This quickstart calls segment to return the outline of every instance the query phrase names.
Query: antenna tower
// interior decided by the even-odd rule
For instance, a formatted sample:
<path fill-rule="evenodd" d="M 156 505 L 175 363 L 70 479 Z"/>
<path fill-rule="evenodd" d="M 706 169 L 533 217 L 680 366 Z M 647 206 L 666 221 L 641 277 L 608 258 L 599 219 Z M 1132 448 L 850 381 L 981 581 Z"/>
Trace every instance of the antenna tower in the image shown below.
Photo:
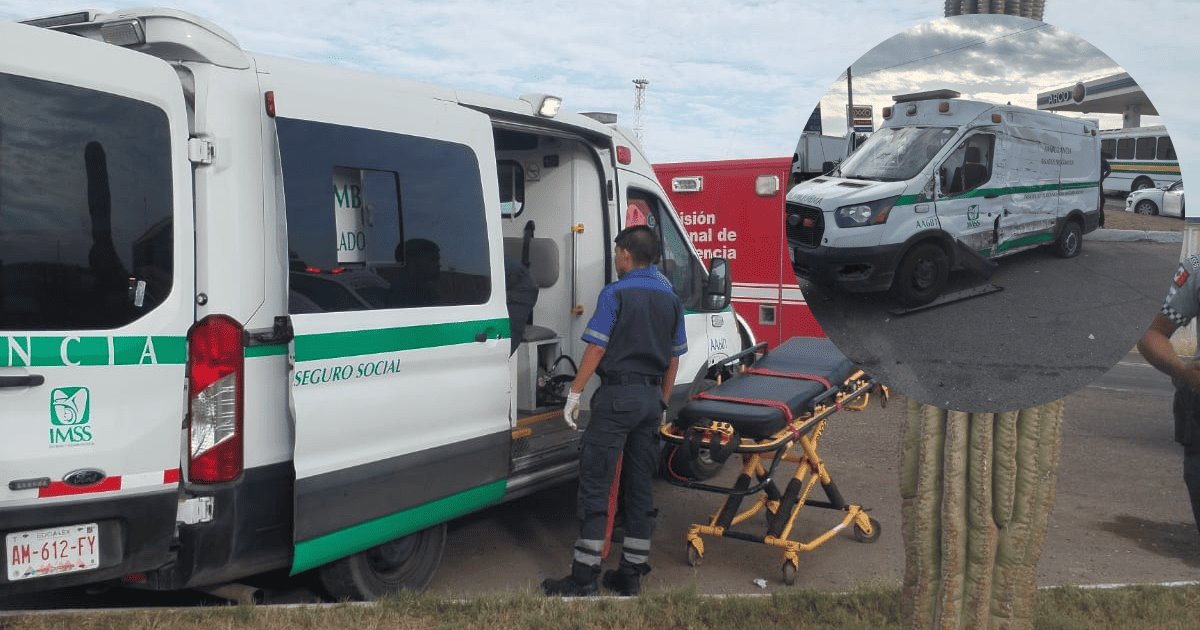
<path fill-rule="evenodd" d="M 634 116 L 634 133 L 640 144 L 643 140 L 643 111 L 645 103 L 645 94 L 646 88 L 649 84 L 649 80 L 643 78 L 639 78 L 632 81 L 635 87 Z"/>

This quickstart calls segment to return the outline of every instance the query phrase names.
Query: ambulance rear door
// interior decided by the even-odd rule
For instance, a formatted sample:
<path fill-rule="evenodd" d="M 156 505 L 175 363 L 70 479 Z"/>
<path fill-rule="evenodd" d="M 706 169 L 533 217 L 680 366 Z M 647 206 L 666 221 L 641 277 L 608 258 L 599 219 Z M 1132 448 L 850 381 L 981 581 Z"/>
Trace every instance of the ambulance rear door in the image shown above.
<path fill-rule="evenodd" d="M 176 514 L 185 409 L 186 335 L 194 320 L 193 216 L 186 107 L 176 71 L 160 59 L 92 40 L 18 24 L 0 23 L 0 282 L 0 528 L 5 550 L 0 592 L 36 582 L 62 584 L 103 579 L 154 568 L 168 561 Z M 87 579 L 71 581 L 71 573 L 88 574 Z"/>

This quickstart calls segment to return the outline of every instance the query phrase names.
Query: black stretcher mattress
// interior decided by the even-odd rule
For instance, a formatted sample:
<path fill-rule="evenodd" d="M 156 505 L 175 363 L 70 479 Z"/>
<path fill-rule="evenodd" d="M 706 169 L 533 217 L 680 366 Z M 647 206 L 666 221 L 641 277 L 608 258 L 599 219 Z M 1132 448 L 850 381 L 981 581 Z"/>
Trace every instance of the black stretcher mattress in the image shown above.
<path fill-rule="evenodd" d="M 832 387 L 839 387 L 854 371 L 854 365 L 826 338 L 795 337 L 772 350 L 752 365 L 752 369 L 767 370 L 781 373 L 814 375 L 826 379 Z M 786 427 L 787 419 L 781 409 L 772 406 L 698 398 L 691 401 L 683 408 L 675 421 L 676 426 L 681 428 L 714 420 L 731 423 L 741 436 L 756 439 L 768 438 Z M 828 389 L 818 381 L 748 373 L 739 374 L 710 390 L 711 394 L 727 397 L 780 402 L 785 403 L 795 418 L 811 409 L 812 400 Z"/>

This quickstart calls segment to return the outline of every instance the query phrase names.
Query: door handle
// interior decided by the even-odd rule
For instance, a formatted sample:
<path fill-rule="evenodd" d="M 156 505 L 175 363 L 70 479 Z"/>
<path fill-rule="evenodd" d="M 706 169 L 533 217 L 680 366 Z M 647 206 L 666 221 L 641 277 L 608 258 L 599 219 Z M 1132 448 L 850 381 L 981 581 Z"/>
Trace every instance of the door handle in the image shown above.
<path fill-rule="evenodd" d="M 42 385 L 45 381 L 44 376 L 35 374 L 20 376 L 0 376 L 0 388 L 34 387 Z"/>
<path fill-rule="evenodd" d="M 983 197 L 986 199 L 994 199 L 999 197 L 1001 195 L 995 194 L 988 194 Z"/>
<path fill-rule="evenodd" d="M 476 342 L 482 343 L 486 342 L 490 339 L 500 339 L 501 337 L 500 331 L 497 328 L 488 326 L 484 331 L 476 333 L 474 338 Z"/>

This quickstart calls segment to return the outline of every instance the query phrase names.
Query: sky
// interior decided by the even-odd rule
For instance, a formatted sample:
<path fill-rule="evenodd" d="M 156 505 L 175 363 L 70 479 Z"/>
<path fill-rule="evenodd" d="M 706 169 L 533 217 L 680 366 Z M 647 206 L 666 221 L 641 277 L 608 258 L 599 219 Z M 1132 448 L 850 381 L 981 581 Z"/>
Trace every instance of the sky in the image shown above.
<path fill-rule="evenodd" d="M 611 0 L 603 3 L 545 0 L 535 3 L 501 3 L 484 0 L 258 0 L 163 0 L 163 4 L 202 15 L 232 33 L 247 50 L 347 66 L 507 96 L 541 92 L 563 96 L 565 110 L 615 112 L 627 126 L 633 126 L 634 78 L 649 79 L 643 116 L 643 145 L 653 162 L 790 155 L 812 108 L 850 64 L 890 36 L 933 20 L 943 20 L 943 0 L 830 0 L 823 2 L 784 0 Z M 1055 26 L 1003 40 L 1004 71 L 1016 73 L 1006 84 L 978 85 L 977 95 L 1008 94 L 1018 82 L 1032 86 L 1072 84 L 1099 71 L 1079 54 L 1087 45 L 1046 38 L 1044 32 L 1073 33 L 1096 45 L 1136 78 L 1157 105 L 1176 142 L 1186 172 L 1192 163 L 1200 171 L 1200 113 L 1196 113 L 1200 84 L 1200 45 L 1190 32 L 1200 25 L 1200 2 L 1193 0 L 1046 0 L 1045 21 Z M 922 26 L 923 42 L 908 36 L 891 42 L 883 58 L 910 59 L 917 51 L 959 45 L 990 33 Z M 105 10 L 127 7 L 96 0 L 81 4 L 51 0 L 0 0 L 0 19 L 18 19 L 90 8 Z M 969 55 L 948 52 L 925 70 L 969 82 L 967 73 L 996 71 L 996 66 L 967 63 Z M 929 63 L 895 68 L 911 80 Z M 861 88 L 870 88 L 865 65 Z M 968 46 L 968 52 L 999 46 Z"/>
<path fill-rule="evenodd" d="M 966 98 L 1001 104 L 1005 103 L 1036 109 L 1036 94 L 1123 72 L 1112 59 L 1080 37 L 1047 23 L 1000 15 L 971 15 L 922 23 L 880 43 L 854 62 L 851 69 L 854 104 L 873 106 L 876 126 L 880 125 L 882 108 L 893 104 L 893 95 L 951 88 Z M 843 135 L 846 128 L 847 85 L 844 72 L 821 99 L 823 132 L 830 135 Z M 1066 112 L 1062 115 L 1099 120 L 1101 130 L 1122 127 L 1122 114 Z M 1142 126 L 1162 124 L 1159 116 L 1142 115 Z"/>

